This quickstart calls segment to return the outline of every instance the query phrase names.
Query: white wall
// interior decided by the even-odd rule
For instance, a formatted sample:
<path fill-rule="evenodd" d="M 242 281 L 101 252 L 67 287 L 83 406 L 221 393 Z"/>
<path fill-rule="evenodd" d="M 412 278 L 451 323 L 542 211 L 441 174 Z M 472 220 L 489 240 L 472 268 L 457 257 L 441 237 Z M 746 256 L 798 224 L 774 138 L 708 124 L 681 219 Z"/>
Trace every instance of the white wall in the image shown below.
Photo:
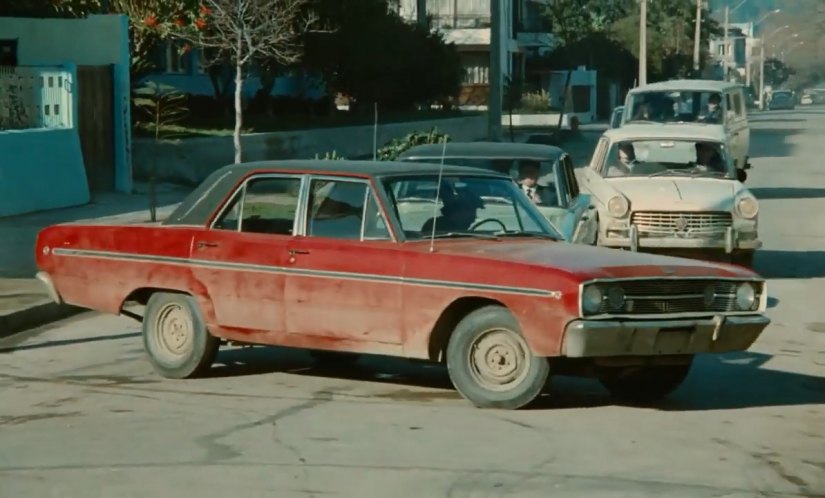
<path fill-rule="evenodd" d="M 18 64 L 23 66 L 94 65 L 114 64 L 114 144 L 116 189 L 122 191 L 130 192 L 132 187 L 130 97 L 130 58 L 128 38 L 128 18 L 124 15 L 94 15 L 81 19 L 62 19 L 20 18 L 0 17 L 0 37 L 18 39 Z"/>

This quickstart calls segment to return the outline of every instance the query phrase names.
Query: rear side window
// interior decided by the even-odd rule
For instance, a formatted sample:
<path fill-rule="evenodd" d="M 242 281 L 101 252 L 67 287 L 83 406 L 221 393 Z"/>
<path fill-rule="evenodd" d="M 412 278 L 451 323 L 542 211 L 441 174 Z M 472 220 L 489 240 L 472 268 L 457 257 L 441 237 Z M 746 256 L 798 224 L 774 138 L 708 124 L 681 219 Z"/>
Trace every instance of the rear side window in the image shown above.
<path fill-rule="evenodd" d="M 301 179 L 296 177 L 266 177 L 250 180 L 235 196 L 228 207 L 216 221 L 212 228 L 217 229 L 256 233 L 261 233 L 281 235 L 291 235 L 293 231 L 301 183 Z"/>

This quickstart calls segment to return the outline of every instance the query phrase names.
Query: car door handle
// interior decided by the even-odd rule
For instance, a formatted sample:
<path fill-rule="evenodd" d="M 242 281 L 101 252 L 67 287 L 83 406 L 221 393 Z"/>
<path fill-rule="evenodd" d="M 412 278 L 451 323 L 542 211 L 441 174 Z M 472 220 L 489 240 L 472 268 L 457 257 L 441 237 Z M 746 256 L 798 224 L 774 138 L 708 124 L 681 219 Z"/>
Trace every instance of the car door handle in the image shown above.
<path fill-rule="evenodd" d="M 218 243 L 214 242 L 212 242 L 200 241 L 196 243 L 196 247 L 199 249 L 218 247 L 219 245 Z"/>
<path fill-rule="evenodd" d="M 290 249 L 289 252 L 290 255 L 293 256 L 300 254 L 304 254 L 302 255 L 308 254 L 311 252 L 307 250 L 295 249 Z"/>

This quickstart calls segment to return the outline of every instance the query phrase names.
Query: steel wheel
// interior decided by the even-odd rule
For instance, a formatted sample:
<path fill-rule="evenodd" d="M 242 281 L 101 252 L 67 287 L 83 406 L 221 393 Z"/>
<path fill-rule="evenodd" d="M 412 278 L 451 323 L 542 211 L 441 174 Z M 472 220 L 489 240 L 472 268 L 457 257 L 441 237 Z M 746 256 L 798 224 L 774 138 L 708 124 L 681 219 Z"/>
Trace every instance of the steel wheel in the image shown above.
<path fill-rule="evenodd" d="M 446 352 L 446 361 L 451 381 L 462 396 L 480 408 L 518 409 L 529 405 L 540 395 L 550 375 L 550 367 L 547 358 L 535 356 L 520 331 L 519 323 L 506 307 L 495 305 L 489 305 L 472 311 L 459 321 L 448 342 Z"/>
<path fill-rule="evenodd" d="M 526 376 L 530 366 L 531 356 L 527 344 L 520 335 L 505 329 L 492 329 L 482 333 L 476 338 L 468 352 L 467 359 L 471 374 L 476 382 L 485 389 L 493 391 L 506 391 L 522 382 Z"/>
<path fill-rule="evenodd" d="M 169 360 L 174 361 L 186 356 L 192 349 L 194 341 L 194 328 L 191 316 L 183 307 L 176 303 L 168 303 L 159 310 L 155 319 L 154 328 L 155 338 L 159 347 L 157 351 Z"/>
<path fill-rule="evenodd" d="M 207 371 L 213 362 L 220 344 L 219 339 L 211 334 L 207 328 L 197 302 L 192 296 L 178 293 L 155 293 L 148 301 L 143 323 L 143 340 L 145 349 L 154 368 L 165 377 L 174 378 L 189 378 L 199 376 Z"/>

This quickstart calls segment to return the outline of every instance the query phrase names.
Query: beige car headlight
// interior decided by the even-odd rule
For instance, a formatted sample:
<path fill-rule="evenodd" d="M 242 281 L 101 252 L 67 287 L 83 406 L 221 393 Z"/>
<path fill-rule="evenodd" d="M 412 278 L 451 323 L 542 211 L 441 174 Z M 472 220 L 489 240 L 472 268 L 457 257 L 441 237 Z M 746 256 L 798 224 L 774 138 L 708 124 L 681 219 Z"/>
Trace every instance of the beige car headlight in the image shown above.
<path fill-rule="evenodd" d="M 608 212 L 612 217 L 619 218 L 626 216 L 629 210 L 629 202 L 624 196 L 620 195 L 615 195 L 608 201 L 607 206 Z"/>
<path fill-rule="evenodd" d="M 747 219 L 754 219 L 758 214 L 759 209 L 757 200 L 752 195 L 744 195 L 737 198 L 736 203 L 736 209 L 739 215 Z"/>
<path fill-rule="evenodd" d="M 739 285 L 736 292 L 736 302 L 739 309 L 743 311 L 749 311 L 754 309 L 757 304 L 756 291 L 754 287 L 751 283 L 746 282 Z"/>

